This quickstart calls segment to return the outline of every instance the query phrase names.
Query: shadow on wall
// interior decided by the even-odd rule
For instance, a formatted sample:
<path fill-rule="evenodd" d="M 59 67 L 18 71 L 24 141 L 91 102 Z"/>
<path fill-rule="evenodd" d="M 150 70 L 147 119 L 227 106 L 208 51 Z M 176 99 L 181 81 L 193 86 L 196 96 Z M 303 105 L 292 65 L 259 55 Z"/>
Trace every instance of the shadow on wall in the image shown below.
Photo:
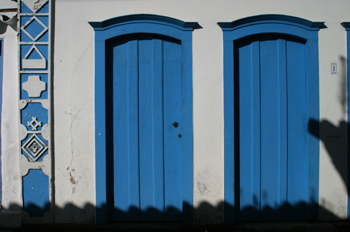
<path fill-rule="evenodd" d="M 0 35 L 1 35 L 5 34 L 8 29 L 9 26 L 10 28 L 11 26 L 12 30 L 17 31 L 17 22 L 14 22 L 11 24 L 10 25 L 6 24 L 5 23 L 0 21 Z"/>
<path fill-rule="evenodd" d="M 235 221 L 279 221 L 292 220 L 315 221 L 319 219 L 324 220 L 343 220 L 336 215 L 322 206 L 312 200 L 311 203 L 303 202 L 298 202 L 294 204 L 284 203 L 281 205 L 267 206 L 259 209 L 256 207 L 248 207 L 242 208 L 222 202 L 216 205 L 213 205 L 203 201 L 199 206 L 195 207 L 185 203 L 183 207 L 188 207 L 193 210 L 194 218 L 194 224 L 219 224 L 224 221 L 223 216 L 224 208 L 231 208 L 230 212 L 236 212 L 232 216 Z M 347 150 L 348 139 L 349 123 L 345 121 L 341 121 L 338 125 L 334 125 L 330 121 L 326 120 L 319 121 L 314 119 L 309 119 L 306 131 L 320 140 L 324 145 L 331 160 L 342 179 L 344 184 L 349 192 L 348 177 L 348 148 Z M 63 207 L 54 206 L 54 223 L 66 223 L 95 224 L 95 212 L 104 211 L 108 206 L 97 207 L 91 204 L 87 204 L 83 207 L 78 207 L 72 204 L 68 204 Z M 159 221 L 163 221 L 167 219 L 169 215 L 182 215 L 181 210 L 174 208 L 169 208 L 163 211 L 153 208 L 149 208 L 143 211 L 135 207 L 131 207 L 126 211 L 111 207 L 113 208 L 108 210 L 110 214 L 118 215 L 118 218 L 123 218 L 123 221 L 136 221 L 151 220 L 155 218 Z M 346 101 L 347 98 L 345 85 L 346 81 L 346 73 L 344 69 L 346 63 L 346 59 L 341 57 L 340 94 L 339 101 L 345 115 L 347 110 Z M 49 202 L 46 205 L 41 207 L 31 204 L 28 205 L 23 209 L 33 217 L 41 217 L 49 208 Z M 314 209 L 315 215 L 307 217 L 305 212 L 309 209 Z M 7 210 L 18 210 L 19 205 L 13 205 Z"/>
<path fill-rule="evenodd" d="M 297 217 L 290 219 L 289 217 L 288 221 L 317 221 L 317 218 L 300 218 L 300 215 L 305 215 L 305 209 L 309 209 L 312 207 L 317 207 L 319 213 L 325 216 L 329 220 L 342 220 L 331 212 L 315 203 L 308 204 L 304 202 L 300 202 L 293 205 L 286 203 L 272 207 L 265 207 L 259 210 L 253 207 L 248 207 L 234 211 L 239 213 L 235 216 L 235 222 L 247 222 L 252 221 L 256 222 L 263 221 L 286 221 L 287 215 L 293 214 Z M 101 207 L 96 207 L 91 204 L 87 204 L 83 207 L 79 207 L 72 204 L 68 204 L 63 207 L 54 206 L 54 215 L 53 223 L 64 223 L 87 224 L 95 224 L 95 213 L 105 209 L 108 205 L 104 205 Z M 180 210 L 173 208 L 167 208 L 164 212 L 154 208 L 148 208 L 147 210 L 143 211 L 135 207 L 130 207 L 128 211 L 124 211 L 119 209 L 114 209 L 114 213 L 124 218 L 123 222 L 137 222 L 142 221 L 147 222 L 156 221 L 161 222 L 170 220 L 165 220 L 170 214 L 183 214 Z M 221 224 L 224 220 L 221 218 L 213 218 L 213 215 L 219 215 L 223 216 L 223 208 L 230 207 L 234 209 L 235 206 L 222 202 L 216 205 L 213 205 L 203 201 L 198 207 L 193 207 L 185 203 L 184 202 L 184 207 L 189 207 L 193 209 L 195 225 L 216 224 Z M 42 217 L 44 213 L 49 207 L 49 202 L 43 208 L 32 204 L 28 205 L 24 210 L 34 218 L 37 217 Z M 7 210 L 13 210 L 17 211 L 20 207 L 17 205 L 11 205 Z M 242 219 L 247 217 L 253 219 L 252 220 Z M 157 220 L 151 220 L 151 218 L 157 218 Z M 240 221 L 239 217 L 243 217 Z M 274 219 L 268 219 L 268 217 L 272 218 Z"/>
<path fill-rule="evenodd" d="M 347 136 L 347 132 L 350 125 L 345 121 L 341 121 L 338 126 L 333 124 L 327 120 L 323 120 L 320 122 L 314 119 L 309 119 L 309 132 L 321 140 L 323 143 L 331 160 L 342 179 L 343 183 L 346 187 L 346 188 L 349 193 L 348 178 L 348 171 L 347 173 L 348 164 L 347 159 L 348 161 L 347 146 L 348 141 Z M 319 127 L 320 134 L 317 132 Z"/>
<path fill-rule="evenodd" d="M 308 129 L 309 133 L 310 133 L 319 139 L 324 145 L 331 160 L 342 179 L 343 182 L 349 194 L 348 177 L 348 161 L 349 123 L 343 120 L 344 121 L 339 122 L 339 125 L 335 125 L 327 120 L 323 120 L 320 122 L 314 119 L 309 119 Z M 339 73 L 340 80 L 339 81 L 339 85 L 340 93 L 338 97 L 344 118 L 347 113 L 347 86 L 346 65 L 347 61 L 345 57 L 341 56 L 339 58 L 340 62 Z"/>
<path fill-rule="evenodd" d="M 185 207 L 193 208 L 194 220 L 194 224 L 215 224 L 223 222 L 223 214 L 224 208 L 232 208 L 236 213 L 235 217 L 247 218 L 251 218 L 255 221 L 264 221 L 265 216 L 269 215 L 276 220 L 285 220 L 287 214 L 291 214 L 298 215 L 306 209 L 313 208 L 317 208 L 320 218 L 328 220 L 342 220 L 338 216 L 329 211 L 315 202 L 309 203 L 303 202 L 299 202 L 294 205 L 286 203 L 272 207 L 265 207 L 259 210 L 253 207 L 248 207 L 241 209 L 235 209 L 235 206 L 222 202 L 216 205 L 211 204 L 203 201 L 199 206 L 194 207 L 185 203 Z M 348 139 L 349 123 L 345 121 L 341 121 L 338 125 L 333 125 L 330 121 L 326 120 L 319 121 L 314 119 L 309 119 L 308 128 L 308 132 L 316 137 L 323 142 L 329 156 L 342 179 L 349 193 L 348 176 L 348 148 L 347 150 Z M 63 207 L 54 206 L 54 223 L 70 223 L 95 224 L 95 213 L 109 206 L 105 205 L 98 207 L 91 204 L 87 204 L 83 207 L 79 207 L 72 204 L 68 204 Z M 164 212 L 154 208 L 150 208 L 144 211 L 131 206 L 127 212 L 119 209 L 114 209 L 108 210 L 125 218 L 138 218 L 138 220 L 146 218 L 156 218 L 160 221 L 164 220 L 170 214 L 174 214 L 181 215 L 182 213 L 179 209 L 173 208 L 167 208 Z M 346 68 L 346 59 L 340 56 L 340 93 L 339 100 L 345 116 L 347 111 Z M 48 202 L 45 206 L 39 207 L 33 204 L 28 204 L 24 210 L 34 217 L 40 217 L 51 207 Z M 0 35 L 5 33 L 8 28 L 6 24 L 0 22 Z M 22 210 L 20 205 L 12 205 L 6 210 L 15 211 Z M 304 219 L 313 221 L 317 220 L 316 215 L 314 218 Z"/>
<path fill-rule="evenodd" d="M 349 177 L 348 168 L 350 167 L 348 146 L 349 142 L 349 132 L 350 127 L 348 122 L 344 120 L 340 121 L 338 125 L 334 125 L 331 121 L 325 120 L 320 121 L 313 119 L 309 119 L 308 125 L 308 129 L 309 133 L 319 139 L 323 144 L 327 151 L 327 153 L 333 164 L 340 176 L 349 196 Z M 346 71 L 347 61 L 345 57 L 341 56 L 339 58 L 339 93 L 338 99 L 342 110 L 343 119 L 347 114 L 348 109 L 347 104 L 348 104 L 347 91 L 347 76 Z M 321 211 L 319 215 L 321 219 L 333 219 L 326 216 L 328 215 L 326 211 Z M 324 212 L 324 216 L 322 212 Z"/>

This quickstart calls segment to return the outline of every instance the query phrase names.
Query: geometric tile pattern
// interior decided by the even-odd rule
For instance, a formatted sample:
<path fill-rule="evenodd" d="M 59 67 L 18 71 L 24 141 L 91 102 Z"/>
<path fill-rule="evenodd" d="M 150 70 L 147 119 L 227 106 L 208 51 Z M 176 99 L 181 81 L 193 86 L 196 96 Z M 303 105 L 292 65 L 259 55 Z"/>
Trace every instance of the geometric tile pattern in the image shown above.
<path fill-rule="evenodd" d="M 41 156 L 48 148 L 46 144 L 35 134 L 34 134 L 22 145 L 22 149 L 25 153 L 25 155 L 33 161 L 34 161 L 38 160 Z"/>
<path fill-rule="evenodd" d="M 50 130 L 51 126 L 51 68 L 50 55 L 51 41 L 50 37 L 52 33 L 50 29 L 52 0 L 17 0 L 19 8 L 18 17 L 18 31 L 19 41 L 18 45 L 19 53 L 18 59 L 19 63 L 19 103 L 18 107 L 20 119 L 19 132 L 20 130 L 20 164 L 22 176 L 22 188 L 29 190 L 22 193 L 23 203 L 28 205 L 22 214 L 22 222 L 32 224 L 33 222 L 52 223 L 52 214 L 51 209 L 53 208 L 52 195 L 53 194 L 52 187 L 53 174 L 51 165 L 53 157 L 52 155 Z M 41 208 L 39 214 L 29 212 L 31 209 L 30 205 L 34 205 Z M 45 201 L 41 199 L 40 194 L 46 197 Z"/>
<path fill-rule="evenodd" d="M 38 48 L 39 47 L 34 44 L 33 44 L 26 54 L 22 59 L 22 68 L 25 69 L 46 69 L 47 60 L 43 54 Z M 31 54 L 32 55 L 35 54 L 39 56 L 39 57 L 34 58 L 30 58 Z"/>
<path fill-rule="evenodd" d="M 33 128 L 31 129 L 34 131 L 36 131 L 38 126 L 42 126 L 42 122 L 38 122 L 36 117 L 32 117 L 32 121 L 28 122 L 30 121 L 27 121 L 27 125 Z"/>
<path fill-rule="evenodd" d="M 19 3 L 19 46 L 20 54 L 19 58 L 20 64 L 20 76 L 23 75 L 29 76 L 27 82 L 20 83 L 20 92 L 26 91 L 26 99 L 22 99 L 27 103 L 25 108 L 19 110 L 20 116 L 22 118 L 21 123 L 29 127 L 26 129 L 34 132 L 39 133 L 38 128 L 43 126 L 42 120 L 38 121 L 37 119 L 44 116 L 44 118 L 49 118 L 50 112 L 42 107 L 36 108 L 36 111 L 29 110 L 30 114 L 30 117 L 23 117 L 29 113 L 27 109 L 32 108 L 31 105 L 40 103 L 43 105 L 50 105 L 50 98 L 44 99 L 40 98 L 42 91 L 50 91 L 50 78 L 41 79 L 40 77 L 44 75 L 50 77 L 49 56 L 50 48 L 50 40 L 48 39 L 43 42 L 40 37 L 47 36 L 50 32 L 50 11 L 48 6 L 51 2 L 47 0 L 20 0 Z M 21 146 L 22 151 L 29 156 L 31 162 L 36 162 L 40 156 L 44 154 L 46 150 L 50 150 L 50 141 L 48 141 L 47 145 L 41 141 L 39 137 L 34 134 L 31 139 Z M 50 124 L 50 119 L 45 123 Z M 20 94 L 19 100 L 22 100 Z"/>
<path fill-rule="evenodd" d="M 49 0 L 22 0 L 22 1 L 31 11 L 35 13 L 36 12 L 40 10 L 46 3 Z"/>
<path fill-rule="evenodd" d="M 49 183 L 49 177 L 41 170 L 35 169 L 33 170 L 29 170 L 27 175 L 22 178 L 23 184 L 22 195 L 23 193 L 23 209 L 32 217 L 42 217 L 49 209 L 50 205 L 49 188 L 48 189 Z"/>
<path fill-rule="evenodd" d="M 40 80 L 40 76 L 38 75 L 34 75 L 36 76 L 30 76 L 28 77 L 28 81 L 23 83 L 22 86 L 23 90 L 25 90 L 28 94 L 29 97 L 40 97 L 41 93 L 42 92 L 46 90 L 46 83 Z"/>
<path fill-rule="evenodd" d="M 48 27 L 36 17 L 34 15 L 30 20 L 25 23 L 21 28 L 21 30 L 27 34 L 33 41 L 37 41 L 47 30 L 48 32 Z M 26 30 L 26 28 L 30 28 L 28 27 L 33 28 L 31 33 Z"/>

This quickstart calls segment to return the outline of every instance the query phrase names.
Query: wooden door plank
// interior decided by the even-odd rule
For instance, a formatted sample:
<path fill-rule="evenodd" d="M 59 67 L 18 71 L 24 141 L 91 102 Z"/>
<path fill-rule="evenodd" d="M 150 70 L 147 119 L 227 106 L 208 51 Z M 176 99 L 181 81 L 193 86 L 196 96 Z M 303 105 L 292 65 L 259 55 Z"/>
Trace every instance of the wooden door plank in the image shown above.
<path fill-rule="evenodd" d="M 180 221 L 182 213 L 182 136 L 187 136 L 182 134 L 182 111 L 181 88 L 182 84 L 181 75 L 181 45 L 174 42 L 164 41 L 164 156 L 165 206 L 166 211 L 165 218 L 166 221 Z M 180 124 L 176 127 L 172 124 L 175 122 Z"/>
<path fill-rule="evenodd" d="M 242 47 L 239 52 L 239 69 L 240 89 L 243 90 L 240 95 L 240 117 L 240 162 L 240 209 L 244 211 L 240 215 L 240 220 L 258 220 L 260 216 L 253 212 L 260 211 L 260 99 L 260 86 L 259 45 L 258 41 Z"/>
<path fill-rule="evenodd" d="M 137 211 L 130 215 L 125 212 L 130 212 L 133 207 L 138 208 L 139 204 L 139 196 L 138 185 L 139 181 L 138 166 L 138 150 L 136 144 L 138 144 L 138 116 L 137 81 L 138 77 L 137 70 L 137 41 L 131 41 L 114 47 L 113 77 L 114 76 L 114 138 L 114 207 L 117 209 L 115 217 L 118 221 L 140 220 Z"/>
<path fill-rule="evenodd" d="M 305 48 L 304 44 L 291 41 L 287 41 L 287 61 L 288 105 L 288 203 L 293 206 L 293 210 L 289 210 L 288 218 L 297 220 L 306 219 L 306 202 L 308 202 L 308 176 L 309 164 L 309 157 L 305 155 L 307 148 L 306 144 L 307 128 L 306 107 L 305 72 Z"/>
<path fill-rule="evenodd" d="M 266 40 L 260 42 L 260 46 L 261 90 L 261 207 L 264 213 L 260 216 L 262 220 L 275 220 L 279 217 L 276 211 L 279 205 L 280 175 L 279 170 L 284 167 L 279 167 L 280 163 L 280 127 L 281 123 L 280 114 L 280 98 L 279 93 L 280 89 L 278 70 L 278 44 L 276 40 Z"/>
<path fill-rule="evenodd" d="M 278 209 L 276 209 L 278 213 L 277 218 L 279 220 L 287 220 L 286 213 L 286 208 L 282 206 L 287 202 L 287 185 L 288 181 L 287 174 L 288 171 L 287 166 L 287 155 L 288 157 L 287 148 L 288 141 L 287 130 L 288 129 L 287 122 L 287 111 L 288 107 L 287 102 L 287 89 L 286 50 L 286 41 L 283 39 L 277 39 L 277 59 L 278 63 L 277 66 L 278 70 L 279 98 L 278 96 L 279 104 L 277 107 L 279 108 L 279 145 L 278 176 L 279 177 L 278 184 Z"/>

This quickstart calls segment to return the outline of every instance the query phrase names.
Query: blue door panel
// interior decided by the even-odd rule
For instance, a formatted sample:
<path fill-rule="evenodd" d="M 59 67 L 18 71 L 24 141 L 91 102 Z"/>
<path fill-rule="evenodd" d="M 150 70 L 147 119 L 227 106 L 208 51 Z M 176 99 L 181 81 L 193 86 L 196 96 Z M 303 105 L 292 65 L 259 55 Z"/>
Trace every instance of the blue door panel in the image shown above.
<path fill-rule="evenodd" d="M 114 202 L 110 220 L 115 221 L 180 221 L 182 217 L 182 160 L 181 125 L 182 109 L 181 93 L 182 86 L 181 73 L 181 44 L 177 41 L 154 35 L 142 34 L 119 39 L 109 45 L 113 53 L 106 57 L 113 60 L 109 68 L 113 74 L 113 121 L 111 125 L 113 129 L 113 173 L 113 193 L 110 193 Z M 174 122 L 180 123 L 176 128 L 173 124 Z"/>
<path fill-rule="evenodd" d="M 248 17 L 230 22 L 218 22 L 223 31 L 224 47 L 224 112 L 225 122 L 224 126 L 225 174 L 225 223 L 233 223 L 239 221 L 283 220 L 304 220 L 317 219 L 318 214 L 317 210 L 318 196 L 319 141 L 309 133 L 309 120 L 319 120 L 318 42 L 318 29 L 325 27 L 324 22 L 313 22 L 300 18 L 284 15 L 267 14 Z M 314 134 L 318 134 L 318 128 L 313 128 Z"/>
<path fill-rule="evenodd" d="M 241 120 L 239 126 L 241 128 L 240 133 L 240 143 L 238 144 L 240 148 L 240 152 L 245 155 L 240 157 L 240 166 L 246 168 L 242 169 L 241 168 L 240 195 L 241 210 L 247 207 L 252 207 L 258 211 L 260 208 L 260 199 L 257 198 L 260 196 L 260 122 L 260 103 L 259 99 L 260 95 L 259 70 L 259 65 L 250 65 L 253 64 L 259 64 L 259 43 L 255 42 L 248 46 L 243 46 L 239 48 L 239 55 L 240 65 L 238 69 L 240 78 L 239 83 L 240 89 L 244 89 L 246 94 L 246 98 L 240 98 L 240 107 L 241 105 L 240 116 Z"/>
<path fill-rule="evenodd" d="M 241 117 L 247 120 L 241 120 L 240 126 L 245 129 L 240 131 L 240 137 L 241 141 L 240 146 L 241 152 L 243 152 L 247 155 L 240 157 L 240 166 L 247 167 L 241 171 L 240 175 L 246 179 L 241 181 L 240 190 L 241 196 L 241 207 L 253 206 L 253 200 L 252 196 L 253 192 L 252 184 L 254 180 L 253 177 L 253 168 L 251 162 L 254 158 L 251 144 L 243 141 L 249 141 L 253 139 L 253 132 L 252 134 L 253 127 L 253 123 L 250 117 L 252 108 L 251 104 L 252 102 L 252 96 L 253 94 L 250 87 L 252 72 L 249 63 L 251 59 L 251 46 L 247 46 L 239 49 L 239 58 L 242 62 L 239 71 L 241 78 L 239 83 L 241 88 L 247 89 L 246 95 L 247 93 L 247 98 L 240 98 L 240 105 L 244 106 L 247 108 L 241 112 Z"/>
<path fill-rule="evenodd" d="M 194 22 L 184 22 L 180 20 L 159 15 L 143 14 L 137 14 L 117 17 L 98 22 L 88 22 L 95 30 L 95 118 L 96 184 L 96 224 L 105 224 L 109 221 L 143 221 L 182 220 L 184 224 L 192 224 L 193 182 L 192 78 L 192 32 L 198 24 Z"/>
<path fill-rule="evenodd" d="M 154 175 L 159 167 L 155 167 L 154 163 L 157 157 L 155 157 L 155 152 L 159 146 L 163 145 L 155 142 L 155 138 L 154 129 L 160 127 L 161 130 L 163 125 L 162 125 L 161 121 L 154 121 L 153 117 L 160 117 L 157 115 L 153 115 L 159 107 L 154 100 L 153 95 L 159 94 L 159 92 L 153 92 L 154 83 L 155 84 L 161 80 L 157 79 L 152 75 L 153 71 L 153 45 L 152 40 L 140 40 L 139 43 L 139 107 L 139 117 L 138 121 L 139 125 L 139 144 L 140 176 L 140 208 L 142 212 L 147 211 L 148 208 L 158 209 L 155 200 L 155 196 L 157 189 L 154 188 Z M 146 220 L 148 219 L 146 214 L 142 214 L 142 220 Z M 131 123 L 138 123 L 136 121 Z M 137 144 L 133 145 L 137 147 Z"/>
<path fill-rule="evenodd" d="M 139 220 L 140 216 L 139 212 L 135 212 L 129 209 L 139 208 L 139 185 L 134 183 L 139 183 L 139 168 L 138 147 L 133 144 L 138 144 L 138 123 L 130 123 L 138 120 L 138 74 L 133 70 L 137 70 L 138 64 L 137 56 L 138 50 L 138 46 L 137 41 L 132 41 L 113 47 L 113 56 L 109 58 L 113 59 L 113 73 L 114 79 L 119 81 L 113 81 L 113 85 L 114 89 L 113 94 L 114 103 L 113 110 L 113 119 L 114 127 L 112 124 L 114 131 L 114 168 L 114 193 L 118 193 L 118 197 L 114 197 L 114 205 L 117 210 L 115 217 L 122 221 L 135 220 Z M 130 210 L 130 215 L 123 212 L 128 212 Z"/>
<path fill-rule="evenodd" d="M 287 192 L 288 188 L 287 184 L 288 182 L 288 154 L 287 150 L 288 146 L 288 111 L 287 92 L 288 94 L 287 76 L 286 69 L 287 71 L 286 44 L 287 40 L 283 39 L 277 39 L 276 43 L 277 51 L 277 67 L 278 81 L 277 85 L 278 91 L 278 97 L 279 119 L 278 124 L 279 122 L 279 138 L 278 149 L 279 155 L 277 165 L 278 163 L 278 184 L 279 182 L 278 191 L 278 200 L 277 200 L 279 207 L 277 211 L 276 220 L 286 220 L 286 216 L 287 210 L 283 206 L 288 200 L 288 196 Z M 276 207 L 276 205 L 273 206 Z"/>
<path fill-rule="evenodd" d="M 278 71 L 277 66 L 278 62 L 276 41 L 262 41 L 260 44 L 260 69 L 261 92 L 260 96 L 261 106 L 261 183 L 261 193 L 260 197 L 262 210 L 272 208 L 276 205 L 278 205 L 279 175 L 278 171 L 279 167 L 279 158 L 280 154 L 279 149 L 279 118 L 280 114 L 278 105 L 279 105 Z M 264 214 L 262 216 L 272 217 L 274 216 Z"/>
<path fill-rule="evenodd" d="M 234 81 L 239 84 L 239 88 L 235 94 L 239 101 L 235 106 L 239 116 L 234 127 L 240 132 L 236 139 L 236 150 L 239 155 L 235 157 L 238 165 L 236 192 L 239 205 L 238 215 L 240 221 L 273 220 L 291 220 L 306 219 L 306 207 L 301 204 L 291 210 L 290 206 L 307 201 L 308 191 L 307 175 L 309 163 L 305 154 L 306 148 L 306 136 L 307 120 L 305 116 L 306 106 L 305 84 L 306 80 L 305 71 L 305 52 L 304 43 L 281 36 L 264 34 L 260 37 L 246 38 L 235 42 L 235 75 L 240 78 Z"/>
<path fill-rule="evenodd" d="M 293 219 L 306 218 L 306 205 L 300 202 L 308 202 L 308 192 L 304 190 L 309 188 L 308 178 L 304 178 L 308 176 L 309 160 L 307 156 L 305 155 L 307 134 L 305 132 L 305 128 L 307 128 L 306 107 L 306 90 L 305 49 L 305 44 L 292 41 L 287 41 L 287 73 L 288 93 L 288 110 L 289 114 L 288 121 L 288 196 L 288 202 L 290 205 L 294 205 L 297 212 L 293 212 L 293 210 L 288 210 L 288 217 Z"/>
<path fill-rule="evenodd" d="M 182 182 L 182 159 L 180 154 L 182 154 L 182 121 L 181 112 L 182 106 L 181 89 L 182 83 L 181 76 L 181 45 L 173 42 L 164 41 L 164 164 L 166 172 L 164 173 L 165 183 L 166 183 L 164 191 L 165 197 L 165 208 L 166 212 L 165 217 L 165 221 L 177 221 L 181 220 L 181 212 L 177 209 L 182 209 Z M 176 127 L 172 124 L 176 122 L 180 124 Z"/>
<path fill-rule="evenodd" d="M 141 209 L 143 213 L 141 220 L 162 220 L 162 216 L 159 212 L 163 212 L 164 206 L 164 179 L 163 175 L 164 169 L 163 148 L 163 96 L 162 73 L 162 40 L 139 40 L 139 46 L 140 50 L 139 57 L 139 93 L 140 103 L 139 107 L 140 145 L 140 189 Z M 154 212 L 147 211 L 151 208 Z"/>

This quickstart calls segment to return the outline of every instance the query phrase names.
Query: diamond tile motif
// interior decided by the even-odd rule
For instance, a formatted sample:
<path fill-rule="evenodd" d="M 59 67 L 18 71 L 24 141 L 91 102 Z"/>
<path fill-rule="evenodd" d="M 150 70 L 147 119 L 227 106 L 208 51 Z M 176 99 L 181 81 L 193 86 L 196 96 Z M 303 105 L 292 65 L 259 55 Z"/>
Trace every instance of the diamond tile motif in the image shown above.
<path fill-rule="evenodd" d="M 23 144 L 22 149 L 25 153 L 25 155 L 33 161 L 35 162 L 38 159 L 43 155 L 48 148 L 46 144 L 35 134 L 34 134 L 26 141 L 27 142 Z"/>
<path fill-rule="evenodd" d="M 42 7 L 43 6 L 44 6 L 47 1 L 48 3 L 48 0 L 22 0 L 22 1 L 31 11 L 35 13 L 35 12 L 39 11 Z"/>
<path fill-rule="evenodd" d="M 5 0 L 17 2 L 18 10 L 18 51 L 17 55 L 18 61 L 19 79 L 18 86 L 20 93 L 18 96 L 18 109 L 19 121 L 17 122 L 19 127 L 19 141 L 15 144 L 19 149 L 19 163 L 21 168 L 22 200 L 22 208 L 26 213 L 22 214 L 24 221 L 30 224 L 40 222 L 49 223 L 53 222 L 53 214 L 51 200 L 50 196 L 54 193 L 50 181 L 53 177 L 52 166 L 53 157 L 50 151 L 51 141 L 51 133 L 50 129 L 51 117 L 51 107 L 52 101 L 49 96 L 51 96 L 51 78 L 52 74 L 51 63 L 51 43 L 50 36 L 52 22 L 51 18 L 52 14 L 51 3 L 56 2 L 53 0 Z M 1 5 L 4 0 L 0 0 Z"/>
<path fill-rule="evenodd" d="M 23 32 L 24 32 L 34 41 L 38 40 L 48 29 L 48 28 L 44 23 L 40 21 L 37 17 L 33 16 L 30 20 L 25 23 L 21 28 Z"/>

